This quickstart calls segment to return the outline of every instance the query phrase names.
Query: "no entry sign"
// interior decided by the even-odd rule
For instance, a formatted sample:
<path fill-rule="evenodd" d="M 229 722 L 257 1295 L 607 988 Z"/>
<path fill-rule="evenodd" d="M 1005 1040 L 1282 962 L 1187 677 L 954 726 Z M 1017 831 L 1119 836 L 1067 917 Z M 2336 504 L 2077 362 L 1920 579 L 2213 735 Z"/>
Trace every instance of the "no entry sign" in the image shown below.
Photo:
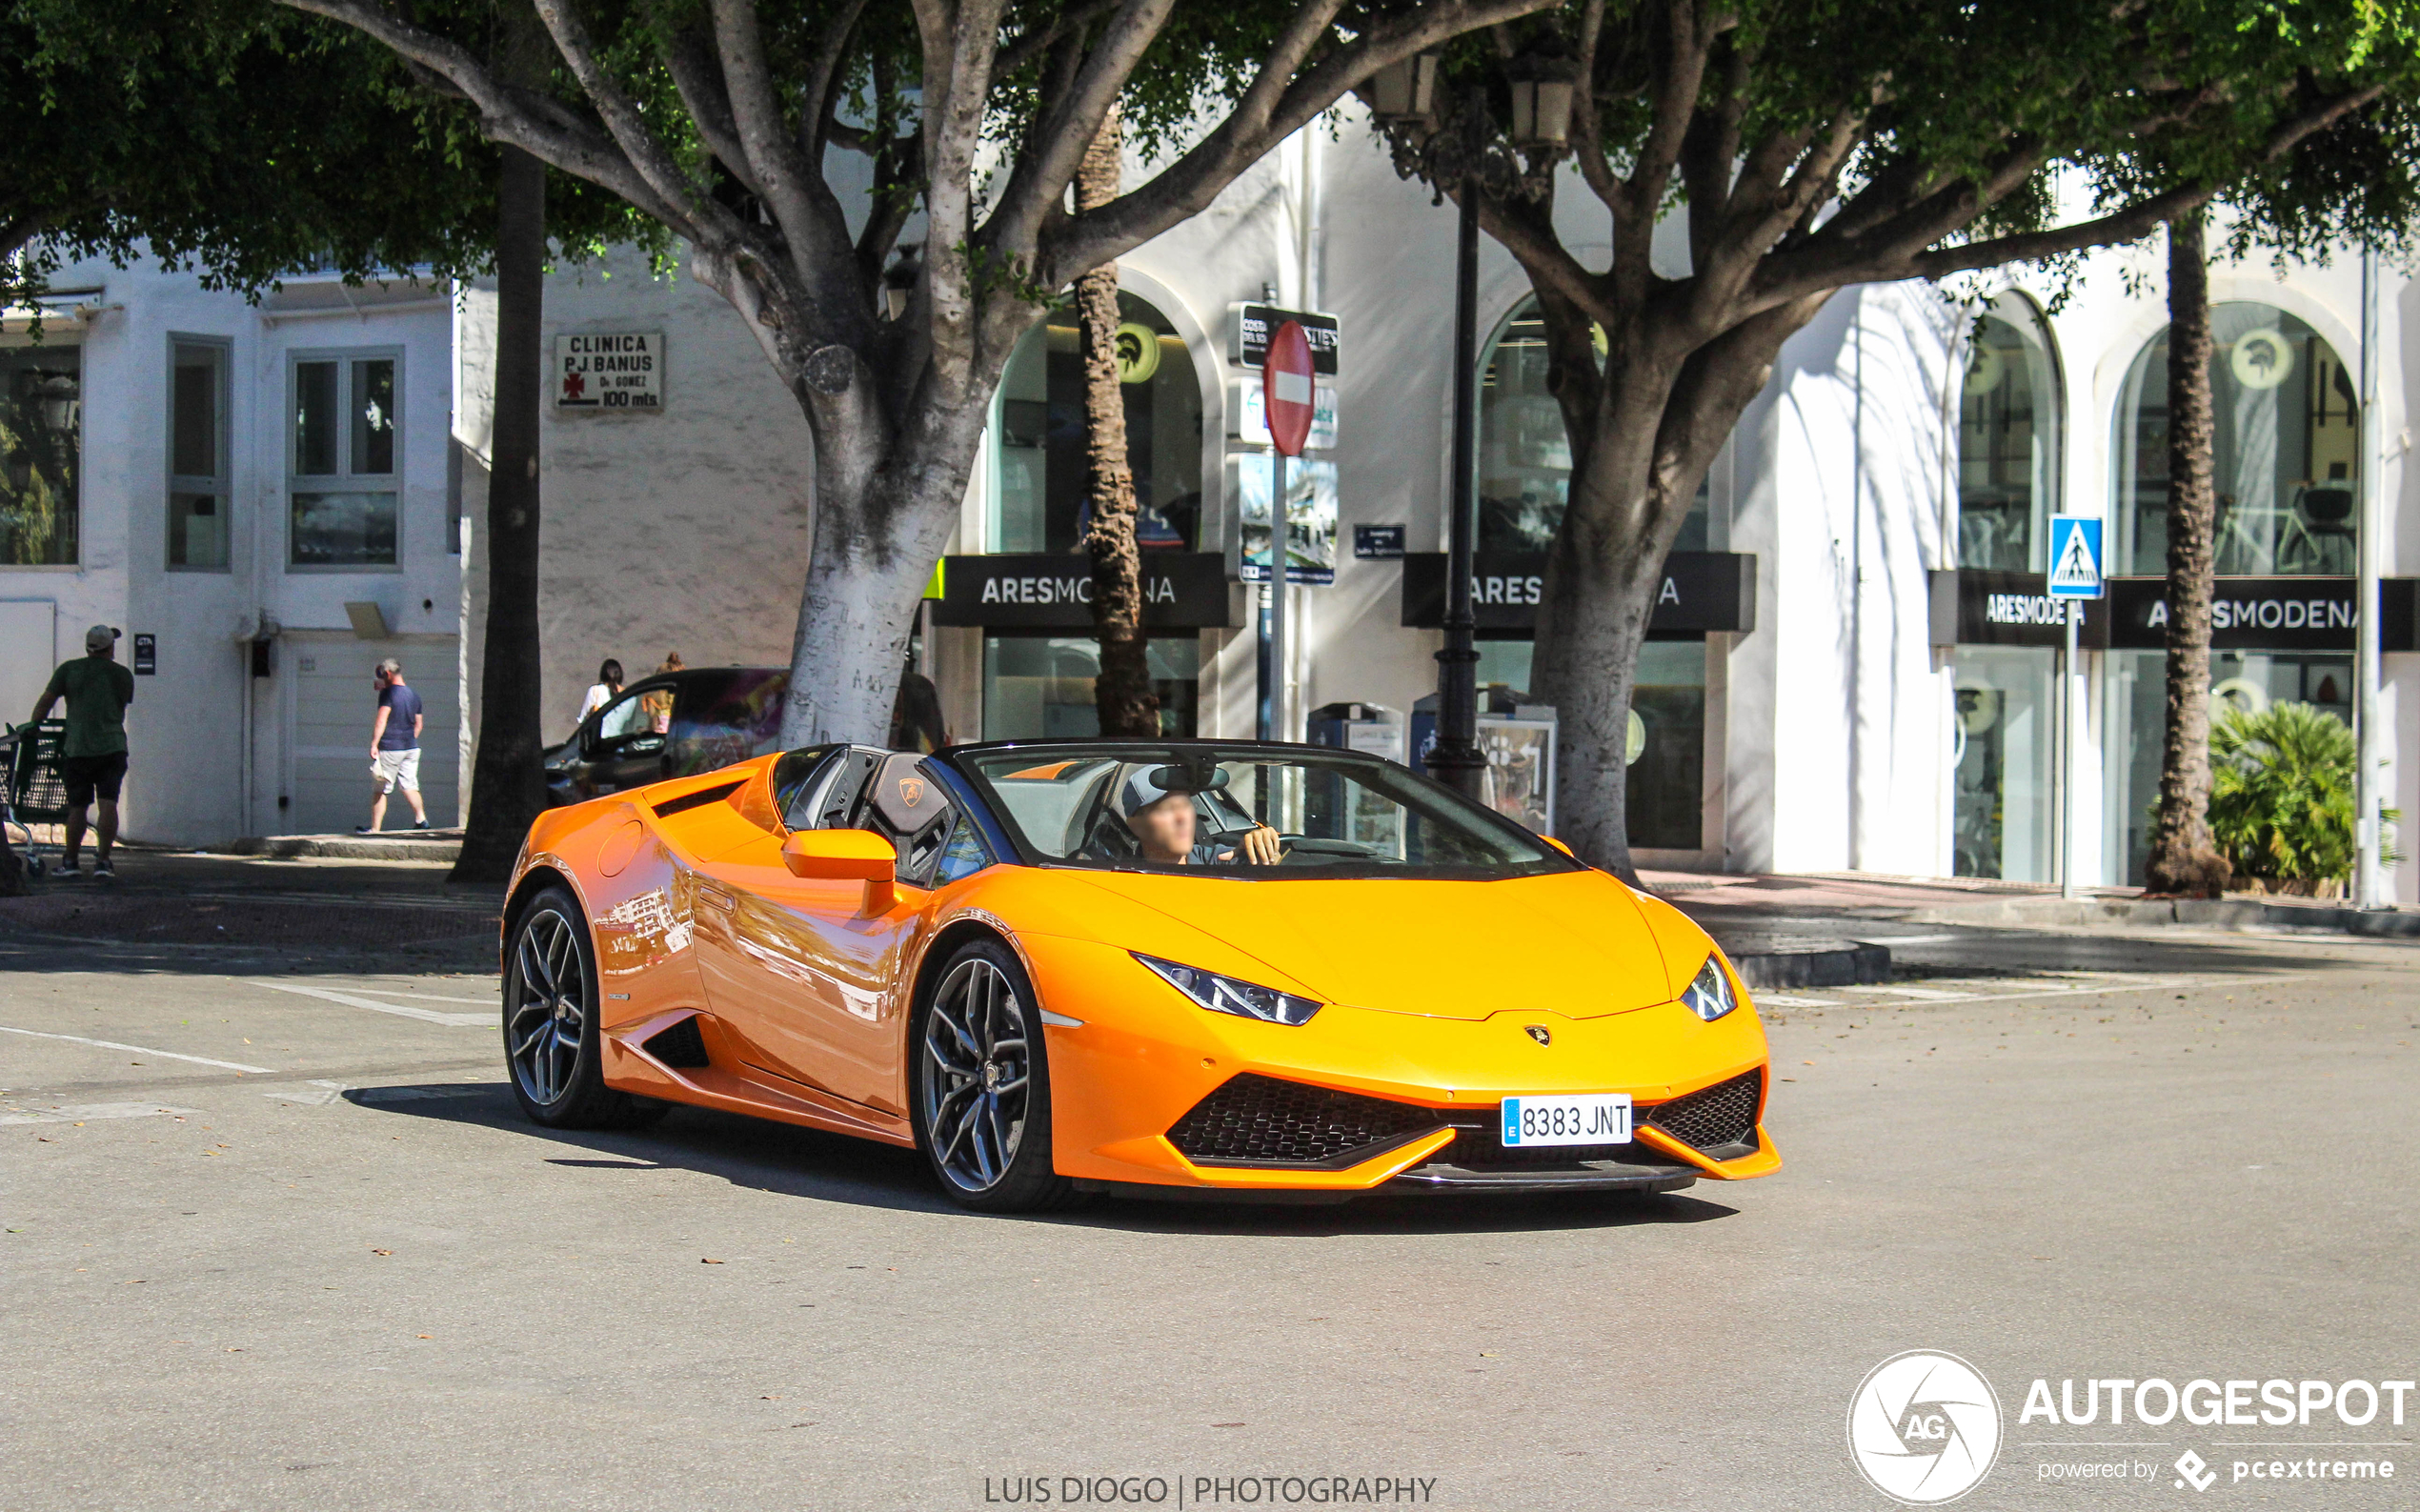
<path fill-rule="evenodd" d="M 1288 456 L 1300 455 L 1310 433 L 1315 413 L 1313 360 L 1307 338 L 1301 325 L 1289 319 L 1271 336 L 1263 363 L 1264 408 L 1273 443 L 1278 451 Z"/>

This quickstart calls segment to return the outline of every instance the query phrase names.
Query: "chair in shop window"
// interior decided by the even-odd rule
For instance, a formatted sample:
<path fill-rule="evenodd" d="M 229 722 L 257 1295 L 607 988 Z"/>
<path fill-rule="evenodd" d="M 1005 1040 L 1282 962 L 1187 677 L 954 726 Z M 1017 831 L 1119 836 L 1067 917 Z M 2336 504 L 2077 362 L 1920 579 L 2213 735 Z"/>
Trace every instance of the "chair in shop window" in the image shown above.
<path fill-rule="evenodd" d="M 2330 464 L 2330 478 L 2324 484 L 2304 483 L 2297 486 L 2285 536 L 2280 542 L 2278 557 L 2281 570 L 2349 575 L 2354 570 L 2357 529 L 2353 522 L 2355 497 L 2343 463 Z"/>

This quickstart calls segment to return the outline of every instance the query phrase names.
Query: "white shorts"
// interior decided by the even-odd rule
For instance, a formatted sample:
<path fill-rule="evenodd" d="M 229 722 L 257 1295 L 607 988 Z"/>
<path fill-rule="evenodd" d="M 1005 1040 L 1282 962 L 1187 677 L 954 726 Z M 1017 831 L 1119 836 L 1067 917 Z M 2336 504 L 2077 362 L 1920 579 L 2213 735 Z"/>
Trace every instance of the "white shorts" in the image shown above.
<path fill-rule="evenodd" d="M 376 753 L 373 762 L 372 771 L 376 793 L 382 796 L 397 786 L 411 792 L 420 791 L 417 777 L 420 751 L 417 747 L 404 750 L 382 750 Z"/>

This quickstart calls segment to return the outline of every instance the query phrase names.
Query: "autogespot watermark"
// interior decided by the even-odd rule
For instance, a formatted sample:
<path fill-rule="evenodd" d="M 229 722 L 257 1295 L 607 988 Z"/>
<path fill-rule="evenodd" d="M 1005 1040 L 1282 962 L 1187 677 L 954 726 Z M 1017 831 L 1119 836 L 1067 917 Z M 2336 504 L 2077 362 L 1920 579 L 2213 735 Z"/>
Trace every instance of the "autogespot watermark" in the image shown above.
<path fill-rule="evenodd" d="M 983 1478 L 983 1501 L 987 1505 L 1119 1506 L 1189 1507 L 1193 1506 L 1426 1505 L 1433 1502 L 1437 1478 L 1390 1474 L 1282 1474 L 1172 1475 L 1096 1475 L 1031 1474 Z"/>
<path fill-rule="evenodd" d="M 2189 1379 L 2087 1377 L 2032 1380 L 2015 1422 L 2016 1433 L 2091 1429 L 2119 1437 L 2017 1440 L 2027 1456 L 2037 1482 L 2167 1485 L 2194 1496 L 2230 1485 L 2251 1485 L 2272 1495 L 2298 1481 L 2313 1485 L 2390 1482 L 2412 1440 L 2400 1436 L 2418 1387 L 2412 1380 L 2212 1376 Z M 1874 1488 L 1905 1505 L 1936 1505 L 1962 1498 L 1992 1472 L 2005 1440 L 1998 1396 L 1973 1364 L 1942 1351 L 1915 1350 L 1893 1356 L 1868 1373 L 1850 1401 L 1848 1434 L 1852 1462 Z M 2179 1427 L 2215 1430 L 2196 1442 L 2132 1435 Z"/>

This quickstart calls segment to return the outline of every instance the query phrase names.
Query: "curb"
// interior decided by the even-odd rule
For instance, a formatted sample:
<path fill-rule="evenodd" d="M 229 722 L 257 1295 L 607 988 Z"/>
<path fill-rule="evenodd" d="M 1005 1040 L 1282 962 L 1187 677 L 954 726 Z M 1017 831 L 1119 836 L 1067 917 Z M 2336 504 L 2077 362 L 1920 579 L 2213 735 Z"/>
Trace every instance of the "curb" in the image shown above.
<path fill-rule="evenodd" d="M 2234 932 L 2268 931 L 2341 934 L 2380 938 L 2420 938 L 2420 913 L 2268 903 L 2249 899 L 2140 900 L 2122 898 L 2014 898 L 1969 904 L 1937 905 L 1911 911 L 1904 917 L 1907 922 L 1983 925 L 2039 926 L 2186 927 Z"/>
<path fill-rule="evenodd" d="M 287 858 L 318 857 L 370 860 L 411 860 L 454 863 L 459 859 L 462 844 L 459 833 L 432 832 L 424 837 L 402 835 L 345 837 L 319 836 L 253 837 L 238 839 L 224 847 L 222 854 Z"/>
<path fill-rule="evenodd" d="M 1886 944 L 1770 927 L 1747 920 L 1712 922 L 1699 919 L 1725 954 L 1743 985 L 1754 990 L 1798 987 L 1834 987 L 1881 983 L 1890 980 L 1891 955 Z"/>

